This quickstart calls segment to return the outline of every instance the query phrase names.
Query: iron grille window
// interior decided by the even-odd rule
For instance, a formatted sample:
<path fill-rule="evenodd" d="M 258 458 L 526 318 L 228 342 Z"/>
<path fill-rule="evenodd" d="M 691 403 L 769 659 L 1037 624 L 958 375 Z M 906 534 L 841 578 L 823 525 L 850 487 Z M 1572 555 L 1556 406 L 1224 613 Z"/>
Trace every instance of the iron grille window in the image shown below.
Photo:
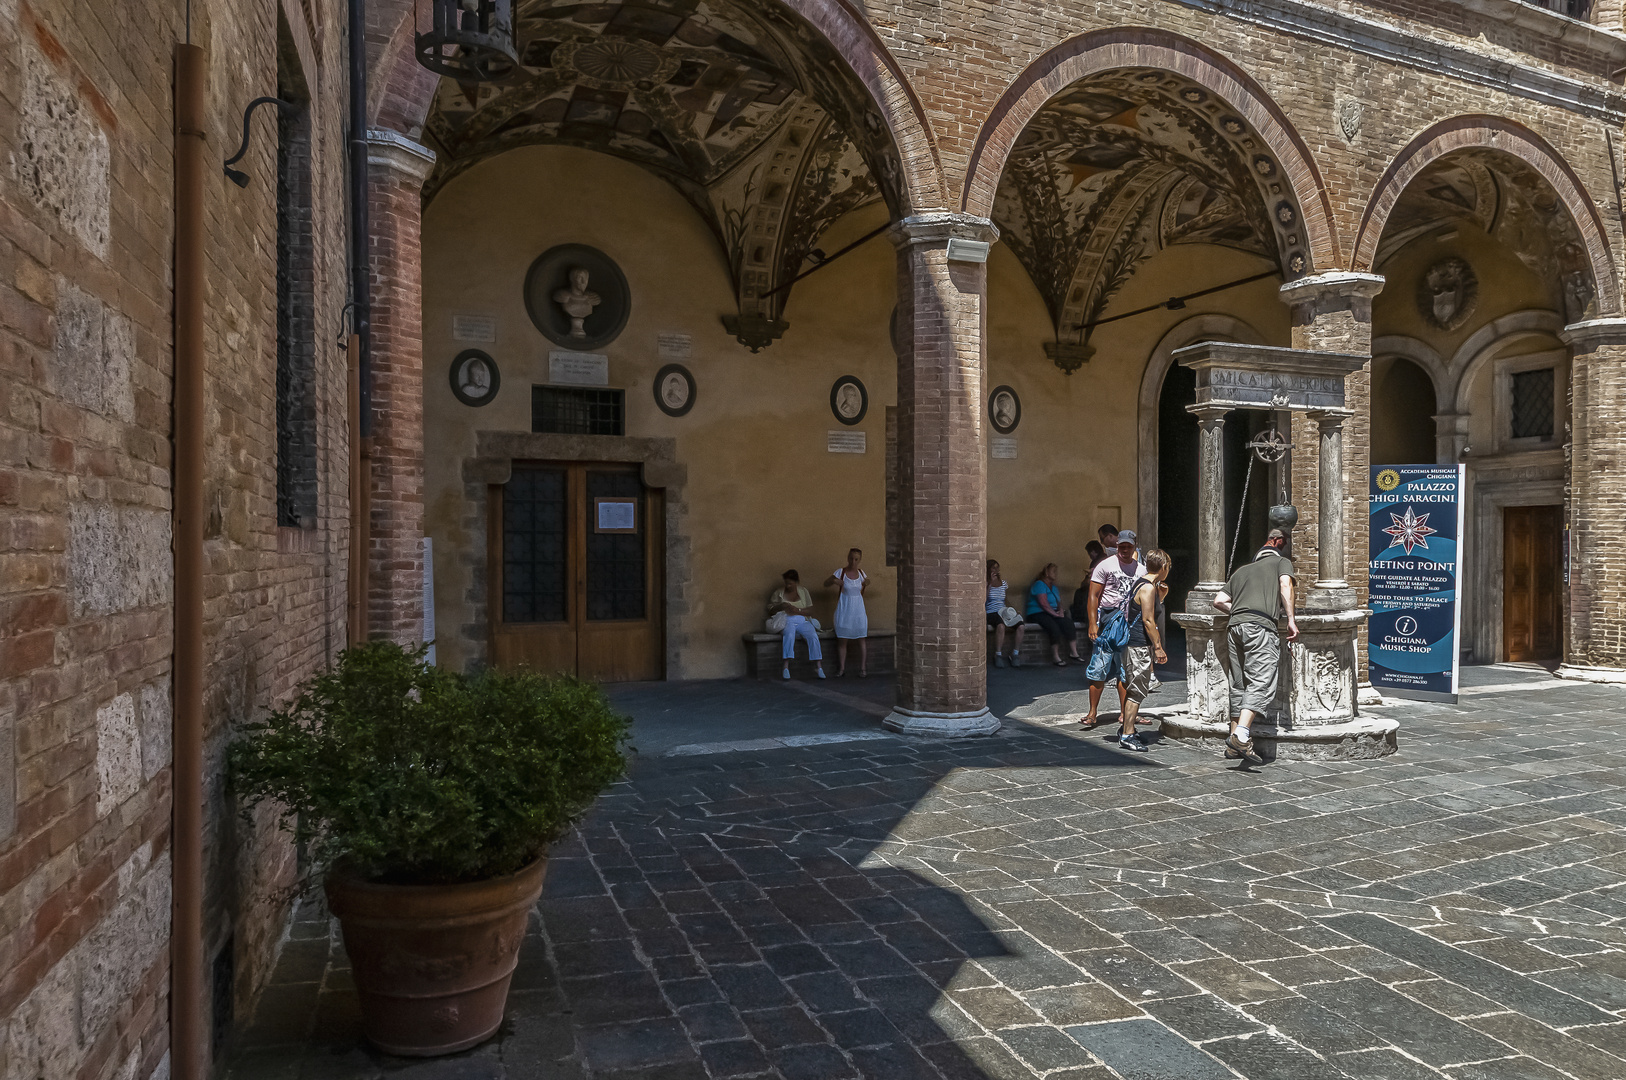
<path fill-rule="evenodd" d="M 1548 368 L 1516 373 L 1512 376 L 1511 413 L 1511 437 L 1516 438 L 1551 438 L 1554 433 L 1554 399 L 1555 369 Z"/>
<path fill-rule="evenodd" d="M 626 472 L 590 471 L 587 475 L 587 507 L 591 509 L 599 497 L 629 498 L 637 500 L 637 531 L 633 533 L 599 533 L 590 524 L 587 533 L 586 615 L 589 620 L 642 619 L 645 615 L 646 573 L 645 544 L 647 503 L 643 498 L 643 487 L 639 474 Z"/>
<path fill-rule="evenodd" d="M 1537 6 L 1586 22 L 1591 22 L 1593 0 L 1532 0 Z"/>
<path fill-rule="evenodd" d="M 624 390 L 592 389 L 533 386 L 533 431 L 539 433 L 602 435 L 624 435 Z"/>
<path fill-rule="evenodd" d="M 515 468 L 503 491 L 503 609 L 502 620 L 507 623 L 562 622 L 567 620 L 567 479 L 565 469 Z"/>

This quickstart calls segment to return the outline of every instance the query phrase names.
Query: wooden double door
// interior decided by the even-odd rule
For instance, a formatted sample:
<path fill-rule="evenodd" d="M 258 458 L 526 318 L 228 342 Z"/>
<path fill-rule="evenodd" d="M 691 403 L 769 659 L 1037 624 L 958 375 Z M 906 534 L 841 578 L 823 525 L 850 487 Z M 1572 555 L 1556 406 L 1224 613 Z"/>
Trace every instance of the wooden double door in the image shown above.
<path fill-rule="evenodd" d="M 603 683 L 664 678 L 663 493 L 642 484 L 640 466 L 619 464 L 515 462 L 508 483 L 492 490 L 488 556 L 493 663 L 502 668 L 528 667 L 547 672 L 564 672 Z"/>
<path fill-rule="evenodd" d="M 1503 638 L 1506 661 L 1551 661 L 1560 657 L 1562 649 L 1562 622 L 1563 522 L 1561 506 L 1504 507 Z"/>

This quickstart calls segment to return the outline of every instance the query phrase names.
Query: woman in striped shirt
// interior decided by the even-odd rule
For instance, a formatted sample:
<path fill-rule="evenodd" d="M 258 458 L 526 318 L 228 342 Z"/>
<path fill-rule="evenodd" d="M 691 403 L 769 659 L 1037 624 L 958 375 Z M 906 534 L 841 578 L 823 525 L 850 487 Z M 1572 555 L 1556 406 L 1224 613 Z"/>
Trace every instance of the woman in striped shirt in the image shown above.
<path fill-rule="evenodd" d="M 1008 585 L 1001 575 L 999 562 L 990 559 L 987 563 L 987 579 L 986 616 L 987 625 L 994 629 L 994 664 L 998 667 L 1006 667 L 1004 645 L 1007 627 L 1002 617 L 1002 610 L 1008 606 L 1006 600 Z M 1015 644 L 1010 656 L 1010 667 L 1021 667 L 1021 650 L 1026 623 L 1018 622 L 1015 628 Z"/>

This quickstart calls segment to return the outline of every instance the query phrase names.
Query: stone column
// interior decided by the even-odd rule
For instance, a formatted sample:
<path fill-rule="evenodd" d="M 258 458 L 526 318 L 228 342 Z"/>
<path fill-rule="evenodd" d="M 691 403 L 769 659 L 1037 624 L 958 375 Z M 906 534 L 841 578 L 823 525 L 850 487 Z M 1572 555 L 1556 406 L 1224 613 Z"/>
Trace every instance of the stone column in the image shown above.
<path fill-rule="evenodd" d="M 1626 533 L 1620 525 L 1626 514 L 1626 317 L 1585 321 L 1566 327 L 1561 336 L 1571 349 L 1570 422 L 1566 508 L 1569 540 L 1564 659 L 1559 676 L 1601 682 L 1626 682 Z"/>
<path fill-rule="evenodd" d="M 1371 299 L 1382 290 L 1385 279 L 1378 275 L 1346 271 L 1334 271 L 1302 278 L 1281 286 L 1280 296 L 1292 308 L 1292 344 L 1294 348 L 1371 355 Z M 1366 584 L 1366 515 L 1360 512 L 1365 503 L 1369 457 L 1370 403 L 1370 363 L 1365 368 L 1346 377 L 1346 407 L 1352 415 L 1341 437 L 1344 465 L 1346 579 L 1360 603 L 1364 603 Z M 1321 531 L 1319 527 L 1320 424 L 1300 413 L 1295 419 L 1293 434 L 1293 500 L 1300 514 L 1292 551 L 1297 573 L 1314 581 L 1324 577 L 1317 568 Z"/>
<path fill-rule="evenodd" d="M 1312 414 L 1319 433 L 1317 453 L 1318 467 L 1317 541 L 1318 551 L 1317 576 L 1312 590 L 1305 600 L 1305 610 L 1315 612 L 1341 612 L 1359 607 L 1355 593 L 1346 579 L 1346 544 L 1342 541 L 1348 532 L 1346 525 L 1346 479 L 1343 450 L 1343 430 L 1350 413 L 1345 410 L 1329 410 Z"/>
<path fill-rule="evenodd" d="M 898 387 L 897 442 L 899 492 L 896 708 L 883 721 L 888 728 L 909 734 L 957 737 L 992 733 L 1000 724 L 986 706 L 986 646 L 985 641 L 986 475 L 984 390 L 987 246 L 999 235 L 990 221 L 964 214 L 930 213 L 898 221 L 890 234 L 898 248 Z"/>
<path fill-rule="evenodd" d="M 1467 414 L 1441 413 L 1433 417 L 1436 424 L 1436 463 L 1443 465 L 1455 465 L 1461 461 L 1469 448 L 1469 424 L 1470 418 Z"/>
<path fill-rule="evenodd" d="M 370 635 L 415 646 L 423 637 L 423 456 L 421 258 L 421 189 L 435 161 L 433 152 L 394 131 L 368 130 L 371 275 L 372 440 L 368 610 Z"/>
<path fill-rule="evenodd" d="M 1226 580 L 1226 560 L 1224 507 L 1225 485 L 1223 424 L 1230 408 L 1195 404 L 1187 409 L 1199 419 L 1199 463 L 1198 583 L 1188 596 L 1186 611 L 1197 613 L 1213 612 L 1212 600 L 1224 587 Z"/>

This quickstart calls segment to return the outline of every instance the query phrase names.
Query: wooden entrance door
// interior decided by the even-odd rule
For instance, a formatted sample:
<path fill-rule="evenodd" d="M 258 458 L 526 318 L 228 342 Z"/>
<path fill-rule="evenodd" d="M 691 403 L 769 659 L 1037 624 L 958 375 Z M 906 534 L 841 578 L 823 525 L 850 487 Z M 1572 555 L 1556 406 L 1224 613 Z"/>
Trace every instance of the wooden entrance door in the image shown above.
<path fill-rule="evenodd" d="M 1505 507 L 1504 512 L 1504 565 L 1503 594 L 1505 659 L 1511 661 L 1544 661 L 1558 658 L 1562 649 L 1561 594 L 1563 526 L 1561 506 Z"/>
<path fill-rule="evenodd" d="M 643 486 L 638 465 L 515 462 L 509 482 L 492 492 L 488 558 L 493 662 L 501 668 L 524 666 L 606 682 L 658 679 L 664 677 L 663 492 Z"/>

